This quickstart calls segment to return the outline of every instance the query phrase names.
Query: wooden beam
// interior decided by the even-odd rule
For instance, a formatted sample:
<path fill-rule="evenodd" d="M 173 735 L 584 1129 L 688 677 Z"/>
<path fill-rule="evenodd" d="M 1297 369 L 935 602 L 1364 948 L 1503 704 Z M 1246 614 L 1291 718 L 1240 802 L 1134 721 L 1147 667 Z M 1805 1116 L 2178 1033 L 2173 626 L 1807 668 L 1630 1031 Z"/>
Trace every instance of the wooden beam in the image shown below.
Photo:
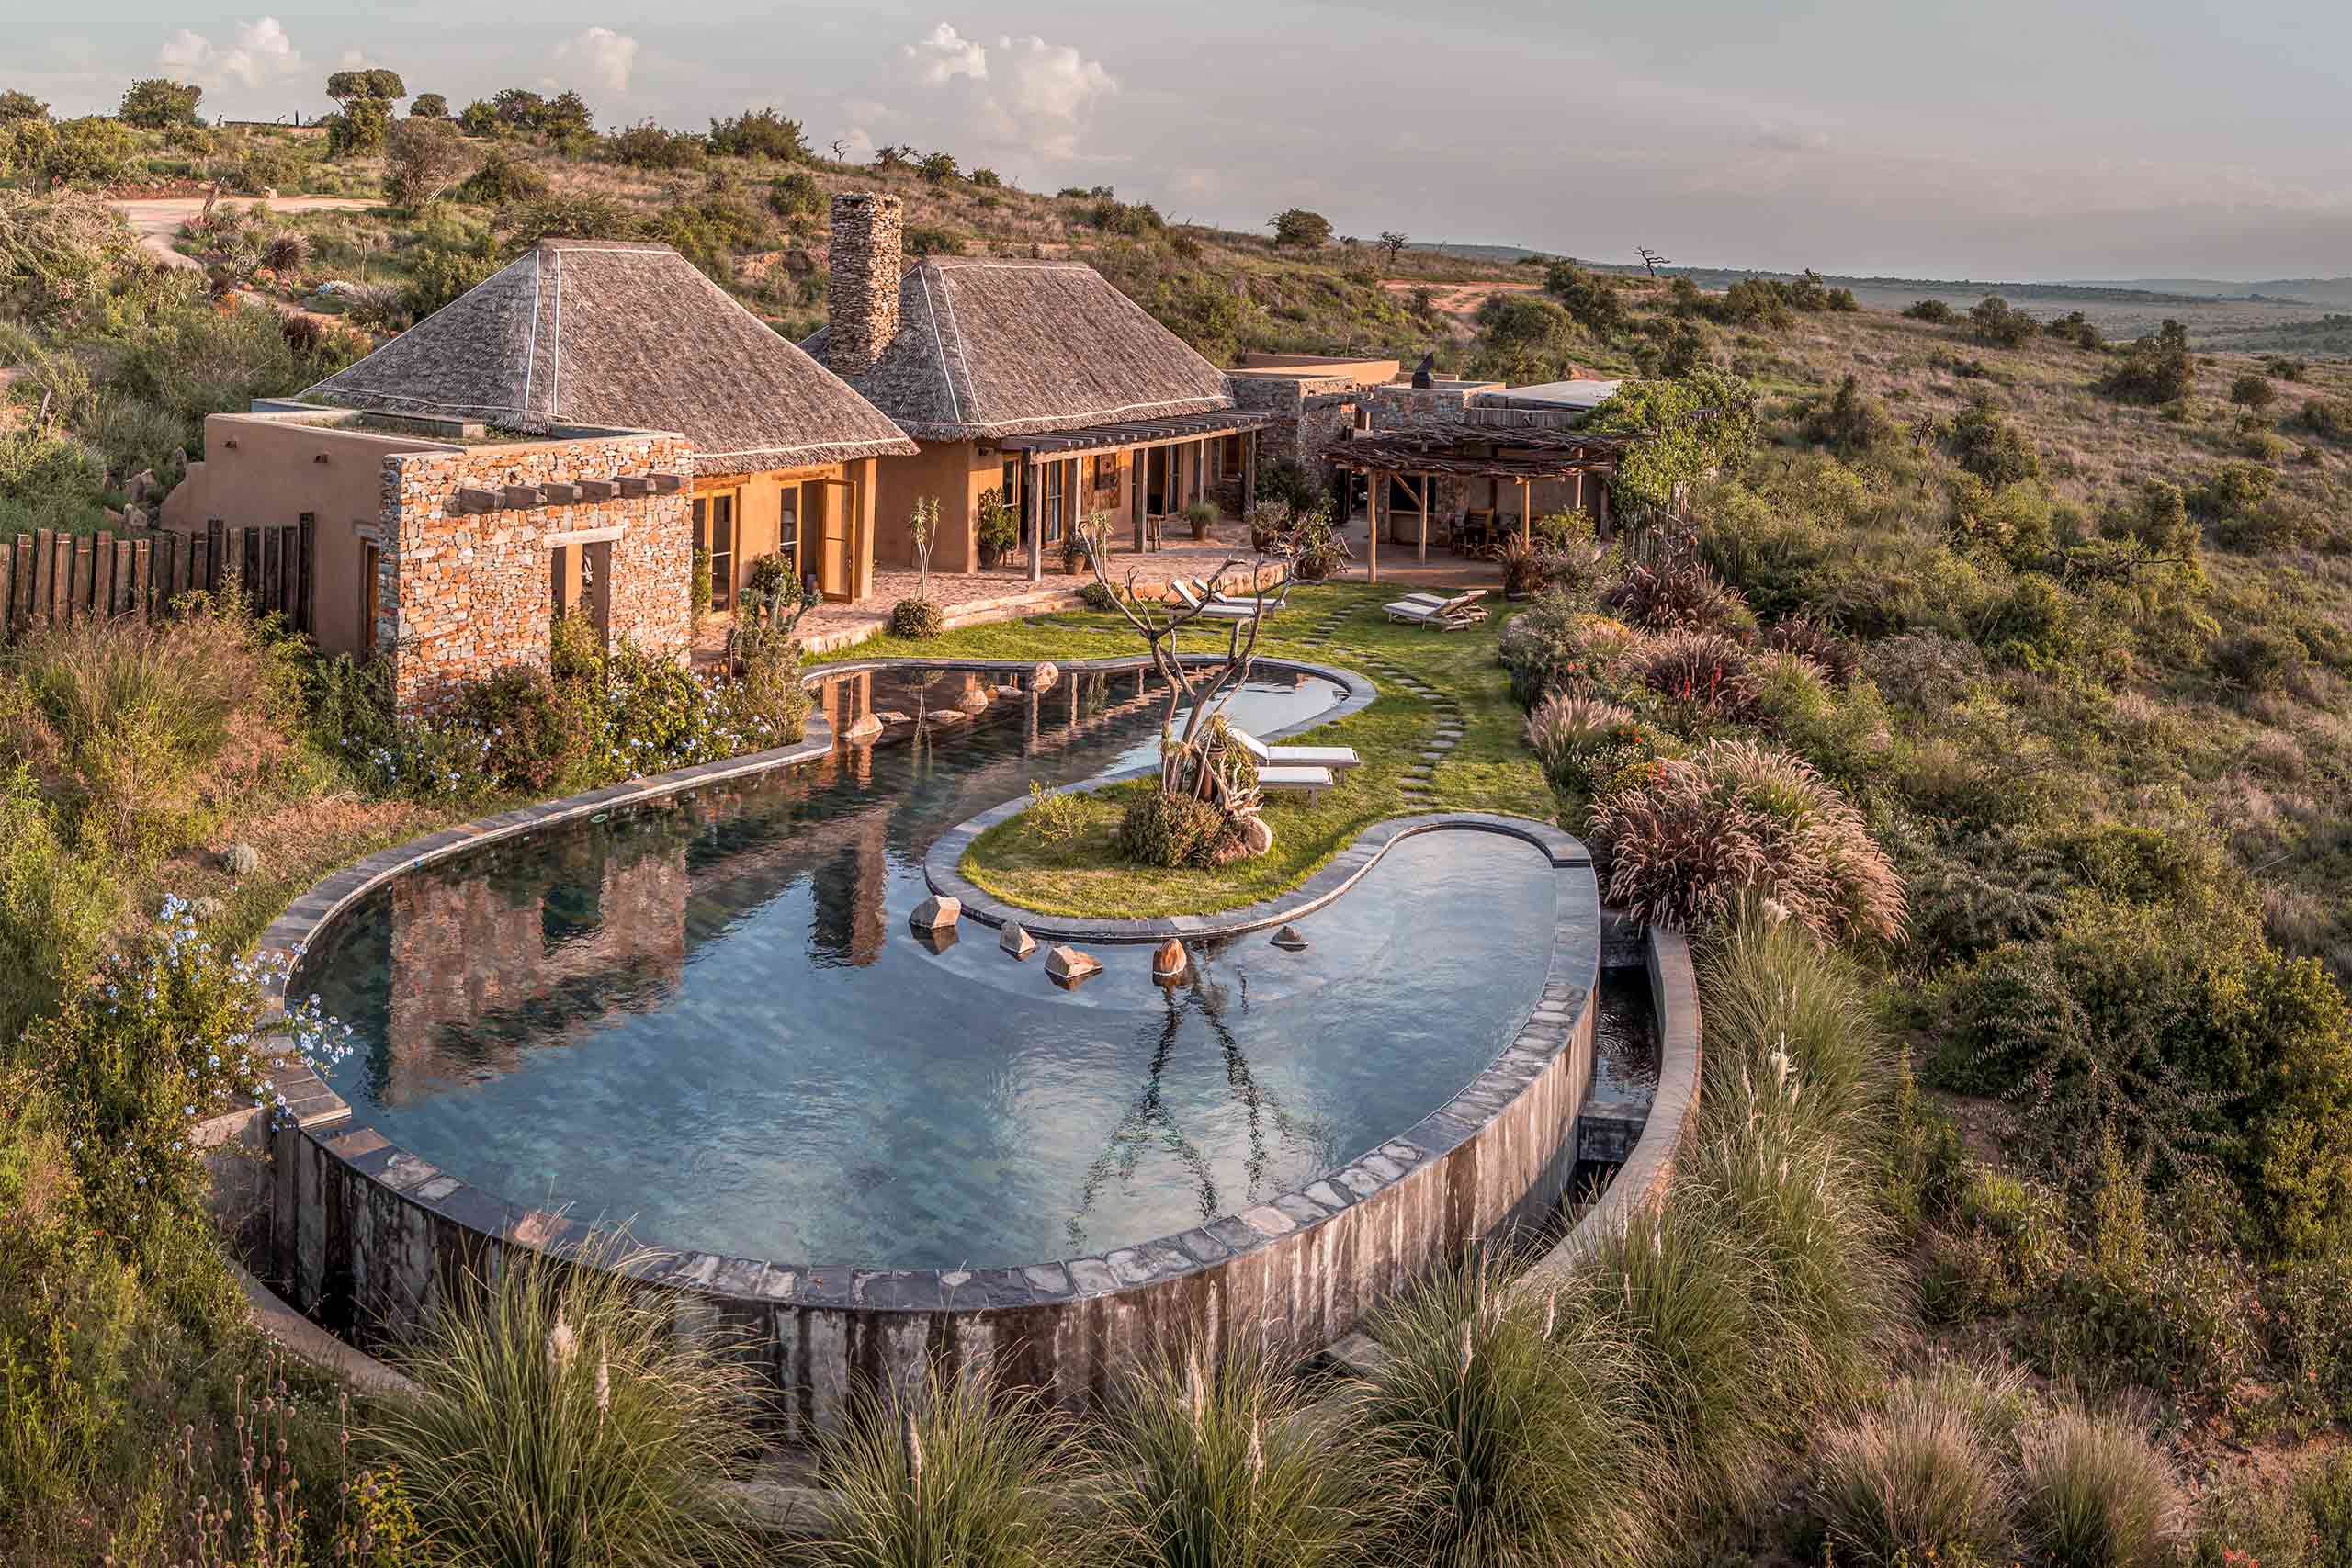
<path fill-rule="evenodd" d="M 1259 452 L 1259 431 L 1254 428 L 1245 434 L 1240 511 L 1245 523 L 1254 503 Z"/>
<path fill-rule="evenodd" d="M 1425 473 L 1419 475 L 1417 492 L 1419 502 L 1419 536 L 1418 560 L 1425 565 L 1427 557 L 1431 476 Z"/>
<path fill-rule="evenodd" d="M 1033 583 L 1042 581 L 1042 519 L 1038 480 L 1039 466 L 1034 454 L 1024 456 L 1023 467 L 1023 504 L 1029 546 L 1028 576 Z"/>
<path fill-rule="evenodd" d="M 1532 481 L 1524 479 L 1520 482 L 1522 492 L 1522 545 L 1532 548 Z"/>
<path fill-rule="evenodd" d="M 1381 497 L 1388 478 L 1385 472 L 1374 471 L 1368 474 L 1368 567 L 1369 581 L 1378 583 L 1378 548 L 1381 527 Z"/>

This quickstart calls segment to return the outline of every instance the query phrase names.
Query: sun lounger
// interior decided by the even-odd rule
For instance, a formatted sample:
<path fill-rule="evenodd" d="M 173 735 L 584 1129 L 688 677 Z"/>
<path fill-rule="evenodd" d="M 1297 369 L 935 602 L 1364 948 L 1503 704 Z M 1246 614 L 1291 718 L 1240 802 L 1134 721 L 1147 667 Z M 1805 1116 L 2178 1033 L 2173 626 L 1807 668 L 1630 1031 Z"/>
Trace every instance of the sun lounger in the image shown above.
<path fill-rule="evenodd" d="M 1191 580 L 1188 584 L 1193 597 L 1213 604 L 1226 604 L 1255 609 L 1261 602 L 1255 593 L 1230 594 L 1220 592 L 1212 592 L 1210 585 L 1204 580 Z M 1283 608 L 1286 604 L 1289 583 L 1286 580 L 1276 585 L 1275 592 L 1266 596 L 1262 607 L 1269 612 Z"/>
<path fill-rule="evenodd" d="M 1334 781 L 1332 772 L 1327 767 L 1285 765 L 1258 768 L 1257 785 L 1262 791 L 1272 793 L 1306 794 L 1311 805 L 1322 790 L 1331 787 Z"/>
<path fill-rule="evenodd" d="M 1390 620 L 1458 630 L 1486 618 L 1486 612 L 1474 603 L 1483 590 L 1475 590 L 1431 604 L 1427 596 L 1412 596 L 1390 603 L 1384 607 Z"/>
<path fill-rule="evenodd" d="M 1204 601 L 1192 584 L 1181 579 L 1172 581 L 1171 588 L 1187 609 L 1194 611 L 1197 618 L 1234 621 L 1254 619 L 1258 612 L 1249 602 Z"/>
<path fill-rule="evenodd" d="M 1228 731 L 1261 772 L 1269 766 L 1320 767 L 1337 774 L 1360 765 L 1361 758 L 1353 749 L 1345 747 L 1268 746 L 1248 732 L 1228 725 Z"/>

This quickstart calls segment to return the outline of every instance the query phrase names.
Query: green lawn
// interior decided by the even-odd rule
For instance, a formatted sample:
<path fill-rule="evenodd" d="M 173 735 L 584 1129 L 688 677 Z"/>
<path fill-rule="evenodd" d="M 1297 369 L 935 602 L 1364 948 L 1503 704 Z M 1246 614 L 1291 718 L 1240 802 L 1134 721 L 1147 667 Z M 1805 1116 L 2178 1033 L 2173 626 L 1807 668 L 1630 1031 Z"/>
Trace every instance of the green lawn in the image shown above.
<path fill-rule="evenodd" d="M 1293 796 L 1270 796 L 1264 814 L 1275 835 L 1271 853 L 1214 870 L 1163 871 L 1122 862 L 1109 840 L 1125 799 L 1125 789 L 1077 801 L 1077 829 L 1056 840 L 1024 813 L 984 835 L 966 856 L 962 873 L 977 885 L 1009 902 L 1052 914 L 1126 917 L 1216 912 L 1262 900 L 1303 880 L 1376 820 L 1423 809 L 1485 810 L 1555 820 L 1554 794 L 1521 739 L 1522 721 L 1494 654 L 1504 614 L 1472 630 L 1447 632 L 1388 623 L 1379 612 L 1395 589 L 1335 583 L 1295 588 L 1288 607 L 1270 619 L 1260 644 L 1261 654 L 1298 658 L 1363 671 L 1382 685 L 1380 697 L 1369 709 L 1317 728 L 1305 739 L 1355 747 L 1364 762 L 1312 807 Z M 859 645 L 850 655 L 1072 660 L 1142 653 L 1143 641 L 1115 615 L 1073 612 L 951 632 L 922 643 L 887 637 Z M 1428 802 L 1408 805 L 1401 783 L 1434 734 L 1438 719 L 1430 705 L 1382 681 L 1366 656 L 1399 664 L 1460 704 L 1464 733 L 1435 773 Z M 1328 642 L 1305 640 L 1341 604 L 1351 612 Z M 1187 643 L 1187 651 L 1222 648 L 1224 638 L 1204 635 Z"/>

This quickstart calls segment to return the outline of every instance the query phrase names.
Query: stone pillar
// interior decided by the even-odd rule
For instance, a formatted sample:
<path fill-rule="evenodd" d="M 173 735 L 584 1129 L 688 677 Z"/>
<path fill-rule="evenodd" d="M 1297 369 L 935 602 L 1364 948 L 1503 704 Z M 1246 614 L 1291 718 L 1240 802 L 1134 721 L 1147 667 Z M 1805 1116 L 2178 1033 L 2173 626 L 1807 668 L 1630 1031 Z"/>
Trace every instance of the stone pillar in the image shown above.
<path fill-rule="evenodd" d="M 837 375 L 851 378 L 870 370 L 898 332 L 903 204 L 899 197 L 876 193 L 841 193 L 831 197 L 828 313 L 830 334 L 828 367 Z"/>

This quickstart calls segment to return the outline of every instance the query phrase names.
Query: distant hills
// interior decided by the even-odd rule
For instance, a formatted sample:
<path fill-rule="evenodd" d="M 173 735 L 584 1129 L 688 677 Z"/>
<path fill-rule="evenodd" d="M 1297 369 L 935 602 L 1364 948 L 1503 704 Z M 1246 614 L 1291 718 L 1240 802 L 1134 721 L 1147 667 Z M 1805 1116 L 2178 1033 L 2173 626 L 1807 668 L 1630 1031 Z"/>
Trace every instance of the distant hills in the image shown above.
<path fill-rule="evenodd" d="M 2196 278 L 2143 279 L 2116 282 L 2085 283 L 2085 287 L 2132 288 L 2219 299 L 2270 299 L 2352 308 L 2352 276 L 2329 278 L 2292 278 L 2244 283 Z"/>

